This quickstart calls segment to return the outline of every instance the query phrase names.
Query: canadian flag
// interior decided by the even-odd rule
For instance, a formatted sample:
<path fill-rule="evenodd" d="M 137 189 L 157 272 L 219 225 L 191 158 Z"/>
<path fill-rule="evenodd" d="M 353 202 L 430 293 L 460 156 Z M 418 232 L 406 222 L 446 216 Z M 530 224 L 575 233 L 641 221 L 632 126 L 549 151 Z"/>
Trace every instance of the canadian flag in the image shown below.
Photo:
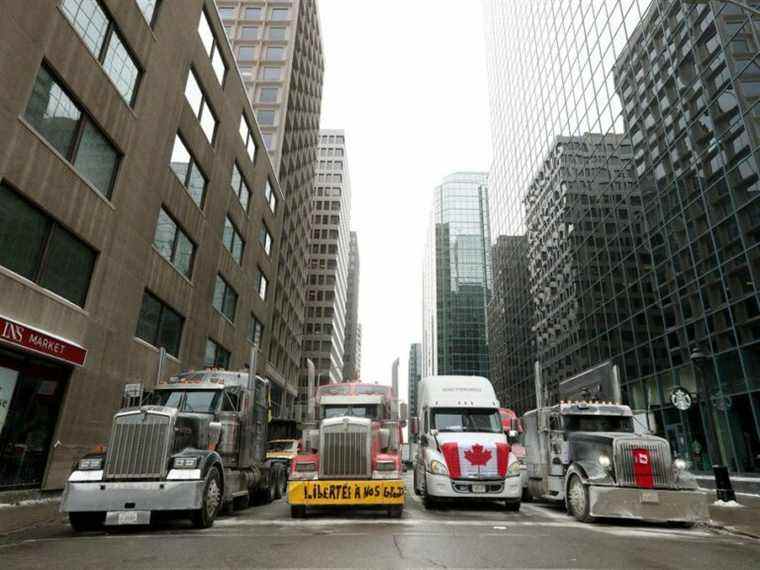
<path fill-rule="evenodd" d="M 447 464 L 450 477 L 456 479 L 463 477 L 494 478 L 504 478 L 506 475 L 509 450 L 506 443 L 492 442 L 480 443 L 480 442 L 460 444 L 459 442 L 448 442 L 440 446 Z"/>

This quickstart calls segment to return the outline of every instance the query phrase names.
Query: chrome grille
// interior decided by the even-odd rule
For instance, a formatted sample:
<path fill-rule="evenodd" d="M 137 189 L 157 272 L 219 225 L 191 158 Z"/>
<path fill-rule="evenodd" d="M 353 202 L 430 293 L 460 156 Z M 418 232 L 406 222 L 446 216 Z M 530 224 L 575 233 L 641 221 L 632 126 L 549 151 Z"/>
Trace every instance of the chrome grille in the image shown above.
<path fill-rule="evenodd" d="M 332 426 L 327 426 L 322 428 L 322 441 L 320 447 L 320 476 L 328 478 L 369 478 L 371 474 L 370 453 L 370 441 L 371 429 L 369 425 L 345 423 Z"/>
<path fill-rule="evenodd" d="M 652 462 L 652 469 L 655 487 L 672 487 L 672 461 L 668 443 L 660 440 L 624 438 L 614 441 L 614 458 L 615 476 L 618 483 L 623 486 L 635 486 L 633 449 L 644 449 L 648 451 Z"/>
<path fill-rule="evenodd" d="M 168 415 L 141 412 L 117 416 L 114 420 L 105 466 L 105 479 L 141 479 L 165 477 L 170 443 L 171 443 L 170 432 L 173 423 Z"/>

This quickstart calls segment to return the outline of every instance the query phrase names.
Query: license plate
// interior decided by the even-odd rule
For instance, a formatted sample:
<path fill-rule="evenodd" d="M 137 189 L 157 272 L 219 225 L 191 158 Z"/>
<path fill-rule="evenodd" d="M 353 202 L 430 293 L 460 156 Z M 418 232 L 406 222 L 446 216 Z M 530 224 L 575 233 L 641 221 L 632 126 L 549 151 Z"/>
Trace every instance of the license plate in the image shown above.
<path fill-rule="evenodd" d="M 475 493 L 485 493 L 486 491 L 486 486 L 482 484 L 476 484 L 472 485 L 472 492 Z"/>
<path fill-rule="evenodd" d="M 111 511 L 106 514 L 105 525 L 146 525 L 150 523 L 151 511 Z"/>
<path fill-rule="evenodd" d="M 641 496 L 641 503 L 646 503 L 657 504 L 659 503 L 659 499 L 657 491 L 642 491 Z"/>

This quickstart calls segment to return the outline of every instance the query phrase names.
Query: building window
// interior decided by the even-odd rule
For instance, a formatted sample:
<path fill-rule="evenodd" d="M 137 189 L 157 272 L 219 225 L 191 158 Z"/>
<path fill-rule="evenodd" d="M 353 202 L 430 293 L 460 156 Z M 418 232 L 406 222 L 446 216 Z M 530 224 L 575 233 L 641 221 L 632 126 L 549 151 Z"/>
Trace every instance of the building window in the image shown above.
<path fill-rule="evenodd" d="M 102 8 L 98 0 L 63 0 L 61 4 L 61 10 L 93 55 L 102 65 L 106 73 L 129 106 L 133 105 L 141 73 L 134 58 L 127 48 L 113 21 Z"/>
<path fill-rule="evenodd" d="M 146 290 L 143 299 L 137 325 L 136 336 L 154 346 L 159 348 L 163 347 L 171 355 L 178 358 L 184 321 L 182 316 L 152 294 Z"/>
<path fill-rule="evenodd" d="M 234 322 L 236 307 L 238 296 L 237 292 L 226 282 L 222 276 L 218 274 L 215 284 L 212 303 L 213 307 L 228 319 Z"/>
<path fill-rule="evenodd" d="M 257 122 L 262 126 L 274 126 L 275 124 L 276 115 L 274 110 L 259 109 L 256 114 Z"/>
<path fill-rule="evenodd" d="M 77 171 L 105 197 L 110 198 L 116 171 L 120 160 L 119 154 L 99 129 L 55 80 L 49 71 L 43 67 L 38 74 L 25 112 L 24 117 L 46 141 L 50 143 L 63 157 L 73 164 Z"/>
<path fill-rule="evenodd" d="M 245 19 L 248 20 L 258 21 L 262 19 L 262 9 L 259 7 L 247 7 L 245 10 Z"/>
<path fill-rule="evenodd" d="M 170 167 L 181 183 L 189 192 L 193 200 L 199 208 L 203 208 L 207 180 L 198 167 L 196 162 L 193 158 L 178 133 L 175 137 L 175 141 L 170 161 Z"/>
<path fill-rule="evenodd" d="M 264 327 L 262 323 L 254 316 L 256 315 L 251 314 L 251 318 L 248 335 L 250 342 L 256 345 L 261 346 L 261 342 L 263 337 Z"/>
<path fill-rule="evenodd" d="M 242 265 L 242 259 L 244 248 L 244 241 L 232 222 L 228 216 L 225 220 L 225 224 L 223 234 L 223 242 L 225 247 L 239 265 Z"/>
<path fill-rule="evenodd" d="M 256 47 L 252 46 L 243 46 L 239 48 L 238 55 L 238 59 L 241 61 L 253 61 L 256 57 Z"/>
<path fill-rule="evenodd" d="M 168 213 L 162 208 L 159 213 L 153 244 L 160 254 L 168 261 L 181 273 L 189 279 L 191 276 L 195 249 L 195 245 Z"/>
<path fill-rule="evenodd" d="M 156 16 L 158 11 L 159 0 L 136 0 L 138 7 L 142 13 L 145 19 L 149 26 L 153 27 L 155 23 Z"/>
<path fill-rule="evenodd" d="M 263 103 L 277 103 L 279 96 L 279 87 L 262 87 L 259 91 L 259 95 L 258 100 Z"/>
<path fill-rule="evenodd" d="M 286 8 L 273 8 L 271 12 L 271 20 L 276 21 L 285 21 L 289 19 L 289 10 Z"/>
<path fill-rule="evenodd" d="M 1 265 L 80 306 L 84 306 L 95 262 L 96 252 L 42 211 L 29 203 L 5 184 L 0 184 L 0 261 Z"/>
<path fill-rule="evenodd" d="M 267 39 L 273 41 L 283 41 L 287 39 L 287 28 L 281 27 L 272 27 L 268 29 Z"/>
<path fill-rule="evenodd" d="M 206 367 L 228 369 L 230 364 L 230 352 L 226 349 L 208 337 L 206 346 L 205 359 L 204 363 Z"/>
<path fill-rule="evenodd" d="M 272 151 L 275 147 L 275 139 L 273 133 L 262 133 L 262 138 L 265 146 L 268 151 Z"/>
<path fill-rule="evenodd" d="M 275 61 L 280 61 L 285 59 L 285 48 L 277 46 L 269 46 L 266 50 L 266 58 L 264 59 Z"/>
<path fill-rule="evenodd" d="M 243 26 L 240 31 L 240 40 L 258 40 L 259 36 L 259 28 L 256 26 Z"/>
<path fill-rule="evenodd" d="M 269 206 L 272 213 L 276 213 L 277 197 L 272 187 L 269 179 L 267 179 L 265 187 L 265 198 Z"/>
<path fill-rule="evenodd" d="M 243 210 L 247 212 L 250 196 L 250 192 L 246 183 L 239 170 L 237 163 L 233 163 L 231 182 L 231 186 L 233 193 L 237 196 L 241 206 L 242 206 Z"/>
<path fill-rule="evenodd" d="M 221 5 L 217 7 L 221 20 L 230 20 L 234 19 L 235 9 L 234 7 L 226 6 L 222 7 Z"/>
<path fill-rule="evenodd" d="M 270 255 L 271 253 L 272 238 L 265 224 L 263 224 L 260 233 L 259 237 L 259 241 L 261 245 L 267 254 Z"/>
<path fill-rule="evenodd" d="M 268 281 L 266 277 L 259 267 L 257 270 L 257 288 L 258 294 L 261 299 L 265 301 L 267 296 Z"/>
<path fill-rule="evenodd" d="M 271 81 L 279 81 L 281 78 L 281 67 L 270 66 L 266 66 L 262 68 L 261 75 L 261 79 Z"/>
<path fill-rule="evenodd" d="M 227 69 L 227 66 L 220 52 L 219 43 L 210 25 L 205 11 L 202 11 L 199 22 L 198 31 L 200 38 L 205 50 L 211 61 L 212 67 L 221 86 L 223 84 Z"/>
<path fill-rule="evenodd" d="M 202 129 L 209 143 L 213 144 L 218 122 L 216 117 L 208 102 L 208 99 L 201 87 L 196 74 L 192 68 L 189 71 L 185 89 L 185 96 L 199 122 Z"/>
<path fill-rule="evenodd" d="M 240 121 L 239 133 L 248 154 L 252 162 L 255 164 L 256 145 L 252 131 L 244 114 L 243 114 Z"/>

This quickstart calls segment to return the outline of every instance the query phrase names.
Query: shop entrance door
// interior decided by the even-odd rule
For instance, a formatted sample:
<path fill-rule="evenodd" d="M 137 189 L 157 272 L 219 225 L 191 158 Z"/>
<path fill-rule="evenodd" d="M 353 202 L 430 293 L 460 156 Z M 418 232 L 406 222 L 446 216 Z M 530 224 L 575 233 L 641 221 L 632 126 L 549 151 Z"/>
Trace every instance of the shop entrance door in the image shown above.
<path fill-rule="evenodd" d="M 68 367 L 51 363 L 38 358 L 0 349 L 0 489 L 13 488 L 36 487 L 41 485 L 58 416 L 70 372 Z"/>

